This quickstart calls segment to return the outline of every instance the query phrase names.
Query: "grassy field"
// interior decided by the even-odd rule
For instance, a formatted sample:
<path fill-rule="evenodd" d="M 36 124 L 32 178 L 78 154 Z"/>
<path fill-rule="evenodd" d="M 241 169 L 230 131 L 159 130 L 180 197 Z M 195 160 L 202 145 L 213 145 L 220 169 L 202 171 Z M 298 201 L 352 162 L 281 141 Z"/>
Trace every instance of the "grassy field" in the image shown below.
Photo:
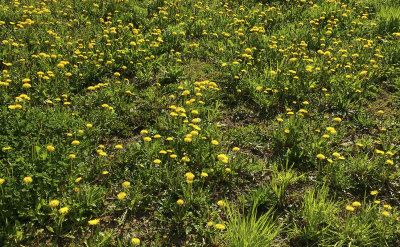
<path fill-rule="evenodd" d="M 0 0 L 0 246 L 222 246 L 245 247 L 281 246 L 400 246 L 400 133 L 400 2 L 396 0 L 269 0 L 224 1 L 160 0 Z"/>

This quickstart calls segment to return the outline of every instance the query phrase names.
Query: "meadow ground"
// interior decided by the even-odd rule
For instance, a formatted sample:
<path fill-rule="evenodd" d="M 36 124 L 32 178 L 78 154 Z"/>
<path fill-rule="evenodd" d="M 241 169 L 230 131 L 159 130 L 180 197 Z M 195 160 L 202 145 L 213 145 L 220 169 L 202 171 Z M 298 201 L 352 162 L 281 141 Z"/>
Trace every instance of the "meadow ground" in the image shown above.
<path fill-rule="evenodd" d="M 400 4 L 398 0 L 259 0 L 234 1 L 150 0 L 0 0 L 0 246 L 208 246 L 400 246 L 400 166 Z"/>

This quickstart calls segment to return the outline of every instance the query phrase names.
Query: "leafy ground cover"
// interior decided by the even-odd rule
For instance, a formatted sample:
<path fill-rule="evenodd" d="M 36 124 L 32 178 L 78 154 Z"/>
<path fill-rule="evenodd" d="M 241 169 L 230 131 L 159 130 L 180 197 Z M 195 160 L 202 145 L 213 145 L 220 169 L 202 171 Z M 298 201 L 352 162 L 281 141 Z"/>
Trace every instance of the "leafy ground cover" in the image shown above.
<path fill-rule="evenodd" d="M 93 1 L 51 0 L 0 0 L 0 232 L 1 246 L 283 246 L 400 246 L 399 202 L 400 196 L 399 146 L 400 142 L 400 8 L 397 0 L 234 1 L 130 0 Z"/>

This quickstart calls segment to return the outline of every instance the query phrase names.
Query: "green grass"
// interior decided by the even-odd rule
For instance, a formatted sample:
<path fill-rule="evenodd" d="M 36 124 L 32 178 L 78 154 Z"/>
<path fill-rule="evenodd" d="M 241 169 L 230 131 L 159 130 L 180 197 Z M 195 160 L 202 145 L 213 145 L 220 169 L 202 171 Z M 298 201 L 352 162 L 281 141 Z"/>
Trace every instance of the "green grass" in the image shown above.
<path fill-rule="evenodd" d="M 0 0 L 0 246 L 136 246 L 400 246 L 399 209 L 399 173 L 400 51 L 400 10 L 397 1 L 318 0 L 314 1 L 206 1 L 116 0 L 100 2 L 92 0 L 70 1 Z"/>

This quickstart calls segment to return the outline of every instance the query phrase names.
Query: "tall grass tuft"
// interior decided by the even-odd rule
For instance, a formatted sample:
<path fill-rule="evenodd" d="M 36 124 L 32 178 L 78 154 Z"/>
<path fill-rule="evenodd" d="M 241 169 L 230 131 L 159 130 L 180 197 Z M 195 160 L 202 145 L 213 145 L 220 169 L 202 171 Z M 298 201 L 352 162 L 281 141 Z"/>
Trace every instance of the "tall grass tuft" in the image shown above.
<path fill-rule="evenodd" d="M 224 237 L 229 246 L 234 247 L 248 247 L 271 246 L 275 244 L 277 240 L 277 236 L 283 231 L 282 225 L 276 222 L 273 217 L 274 212 L 272 208 L 264 214 L 260 216 L 257 215 L 257 203 L 255 202 L 247 215 L 243 215 L 245 210 L 243 205 L 241 210 L 233 206 L 227 206 L 227 213 L 228 217 L 227 230 Z"/>

